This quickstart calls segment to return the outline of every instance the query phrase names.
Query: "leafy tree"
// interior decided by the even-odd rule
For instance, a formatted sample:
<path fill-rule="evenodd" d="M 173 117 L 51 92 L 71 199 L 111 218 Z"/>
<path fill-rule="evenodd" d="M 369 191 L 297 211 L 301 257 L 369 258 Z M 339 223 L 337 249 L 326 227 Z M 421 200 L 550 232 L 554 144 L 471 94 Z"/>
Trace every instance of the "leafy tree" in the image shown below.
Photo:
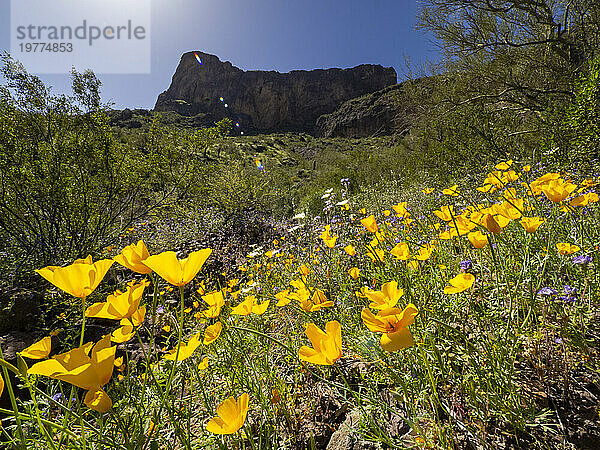
<path fill-rule="evenodd" d="M 444 50 L 446 58 L 442 73 L 437 76 L 434 93 L 427 101 L 427 111 L 416 130 L 419 145 L 449 160 L 461 161 L 504 156 L 525 157 L 531 160 L 539 159 L 542 153 L 564 160 L 566 146 L 557 144 L 565 138 L 556 134 L 567 110 L 576 97 L 576 79 L 588 71 L 588 62 L 598 54 L 600 47 L 600 3 L 594 0 L 422 0 L 419 15 L 419 27 L 432 33 Z"/>
<path fill-rule="evenodd" d="M 563 128 L 566 139 L 561 144 L 567 148 L 568 158 L 572 161 L 577 161 L 578 168 L 583 171 L 596 167 L 600 158 L 600 58 L 596 58 L 590 64 L 587 73 L 581 76 L 577 83 L 576 98 L 567 111 L 565 119 L 566 130 Z"/>
<path fill-rule="evenodd" d="M 0 251 L 6 252 L 21 260 L 21 269 L 50 264 L 56 264 L 95 252 L 114 241 L 115 235 L 158 207 L 181 199 L 191 187 L 197 186 L 202 167 L 193 145 L 203 146 L 207 143 L 199 137 L 195 143 L 187 136 L 155 123 L 141 140 L 121 140 L 110 126 L 106 106 L 100 103 L 100 82 L 92 72 L 72 72 L 73 96 L 55 95 L 35 76 L 28 74 L 22 65 L 5 55 L 1 71 L 6 81 L 0 88 Z M 205 131 L 217 136 L 222 127 Z"/>
<path fill-rule="evenodd" d="M 547 108 L 549 103 L 558 97 L 565 101 L 574 97 L 573 82 L 577 73 L 586 67 L 587 62 L 598 54 L 600 47 L 600 4 L 595 0 L 424 0 L 419 15 L 419 26 L 434 34 L 457 69 L 478 72 L 478 83 L 472 86 L 472 98 L 507 104 L 519 112 L 529 111 L 537 114 Z"/>

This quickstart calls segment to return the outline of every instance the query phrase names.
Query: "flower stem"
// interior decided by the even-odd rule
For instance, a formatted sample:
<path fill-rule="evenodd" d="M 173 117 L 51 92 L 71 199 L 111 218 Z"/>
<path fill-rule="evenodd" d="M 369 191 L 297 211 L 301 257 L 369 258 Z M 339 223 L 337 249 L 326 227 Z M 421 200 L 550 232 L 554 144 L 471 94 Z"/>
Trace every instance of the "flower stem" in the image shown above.
<path fill-rule="evenodd" d="M 85 317 L 86 307 L 86 301 L 87 297 L 83 297 L 82 300 L 82 323 L 79 347 L 83 346 L 84 340 L 85 325 L 85 321 L 86 315 Z"/>
<path fill-rule="evenodd" d="M 17 430 L 21 441 L 21 448 L 26 449 L 27 447 L 25 441 L 22 427 L 18 409 L 13 389 L 12 384 L 9 377 L 8 371 L 4 365 L 2 365 L 2 370 L 5 382 L 9 395 L 13 412 L 17 426 Z M 4 359 L 1 348 L 0 346 L 0 358 Z"/>

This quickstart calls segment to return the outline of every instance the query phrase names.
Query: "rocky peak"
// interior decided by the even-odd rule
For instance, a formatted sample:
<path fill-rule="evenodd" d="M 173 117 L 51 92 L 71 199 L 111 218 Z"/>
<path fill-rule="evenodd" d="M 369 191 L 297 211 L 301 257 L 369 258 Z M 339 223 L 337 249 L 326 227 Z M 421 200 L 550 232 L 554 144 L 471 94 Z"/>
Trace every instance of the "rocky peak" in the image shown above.
<path fill-rule="evenodd" d="M 271 71 L 244 71 L 227 62 L 223 62 L 216 56 L 200 52 L 190 52 L 183 55 L 174 75 L 170 87 L 158 97 L 155 111 L 174 111 L 185 115 L 208 114 L 217 120 L 223 117 L 230 117 L 243 128 L 261 131 L 312 131 L 319 116 L 333 112 L 345 101 L 396 84 L 397 78 L 395 70 L 377 65 L 362 65 L 348 69 L 337 69 L 297 70 L 286 73 Z M 201 63 L 196 60 L 195 53 L 199 56 Z"/>

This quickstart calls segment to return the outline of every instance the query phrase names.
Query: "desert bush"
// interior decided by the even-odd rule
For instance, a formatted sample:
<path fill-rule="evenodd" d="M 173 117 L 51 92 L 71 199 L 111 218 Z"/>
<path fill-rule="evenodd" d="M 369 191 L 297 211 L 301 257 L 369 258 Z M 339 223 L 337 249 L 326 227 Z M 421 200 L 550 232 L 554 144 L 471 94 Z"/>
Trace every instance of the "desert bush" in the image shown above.
<path fill-rule="evenodd" d="M 109 125 L 105 105 L 100 104 L 100 82 L 91 72 L 79 73 L 73 70 L 73 96 L 53 95 L 40 79 L 27 73 L 21 65 L 5 55 L 2 72 L 7 82 L 0 89 L 0 247 L 26 268 L 83 256 L 103 248 L 134 221 L 157 207 L 186 197 L 199 183 L 201 153 L 227 131 L 228 124 L 222 123 L 199 134 L 181 134 L 154 121 L 148 133 L 135 139 L 118 140 Z"/>

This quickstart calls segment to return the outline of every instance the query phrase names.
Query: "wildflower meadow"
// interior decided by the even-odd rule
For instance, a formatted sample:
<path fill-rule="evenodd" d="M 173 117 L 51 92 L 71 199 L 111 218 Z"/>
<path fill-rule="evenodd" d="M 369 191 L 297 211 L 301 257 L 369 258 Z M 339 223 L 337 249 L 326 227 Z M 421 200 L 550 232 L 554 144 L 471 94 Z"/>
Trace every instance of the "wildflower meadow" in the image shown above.
<path fill-rule="evenodd" d="M 336 439 L 365 448 L 490 448 L 490 441 L 501 447 L 565 448 L 573 430 L 580 427 L 581 439 L 600 443 L 597 391 L 593 383 L 598 370 L 599 242 L 598 178 L 575 178 L 567 172 L 550 172 L 509 160 L 482 169 L 479 182 L 436 189 L 425 185 L 388 204 L 379 196 L 367 205 L 347 192 L 348 180 L 324 193 L 325 209 L 318 219 L 300 213 L 267 244 L 253 249 L 239 266 L 210 276 L 203 270 L 215 255 L 210 247 L 181 255 L 167 249 L 148 248 L 143 240 L 106 250 L 104 259 L 80 258 L 65 266 L 46 266 L 36 271 L 57 294 L 69 299 L 79 316 L 71 319 L 78 330 L 72 343 L 60 342 L 52 332 L 19 353 L 14 365 L 2 359 L 2 388 L 8 390 L 10 404 L 0 409 L 2 441 L 13 448 L 72 449 L 242 448 L 249 449 L 317 448 Z M 88 341 L 88 327 L 103 323 L 107 333 Z M 339 424 L 354 417 L 353 431 L 343 435 Z M 568 399 L 577 399 L 578 409 L 567 408 Z M 103 286 L 108 273 L 116 285 Z M 29 395 L 15 395 L 17 384 Z"/>

